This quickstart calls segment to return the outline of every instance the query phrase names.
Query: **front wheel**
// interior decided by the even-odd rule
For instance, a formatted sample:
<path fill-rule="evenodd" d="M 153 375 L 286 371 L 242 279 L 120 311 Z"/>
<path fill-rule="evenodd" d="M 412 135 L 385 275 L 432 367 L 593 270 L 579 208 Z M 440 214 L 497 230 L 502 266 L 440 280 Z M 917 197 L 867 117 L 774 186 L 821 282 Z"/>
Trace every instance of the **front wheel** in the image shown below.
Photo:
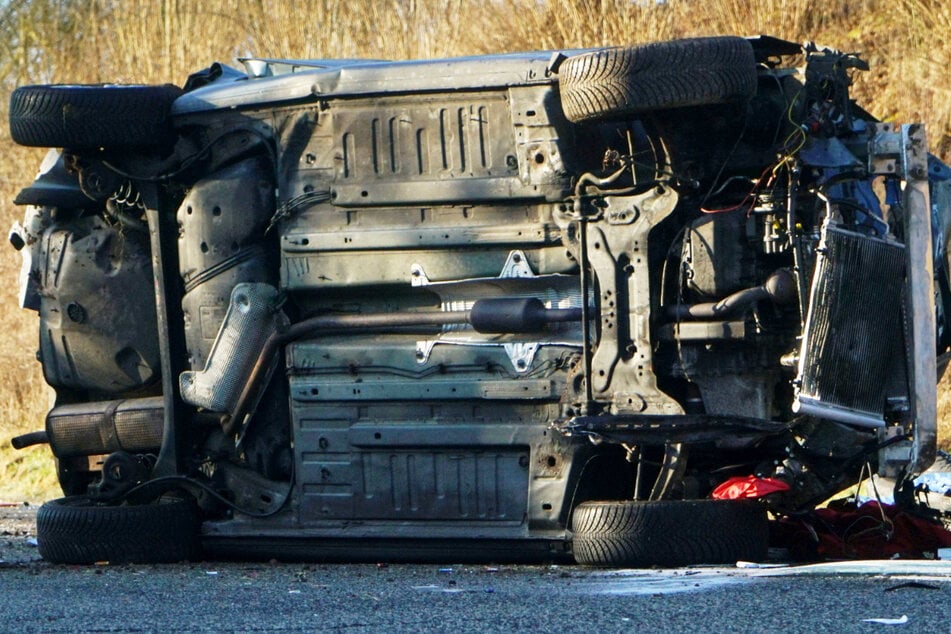
<path fill-rule="evenodd" d="M 592 501 L 579 504 L 574 511 L 572 524 L 574 557 L 579 564 L 619 567 L 673 567 L 703 564 L 725 564 L 743 560 L 757 561 L 766 558 L 768 546 L 768 527 L 765 509 L 756 502 L 731 500 L 692 500 L 688 501 Z"/>
<path fill-rule="evenodd" d="M 578 122 L 623 117 L 651 110 L 717 104 L 735 100 L 749 99 L 756 92 L 757 70 L 752 46 L 747 40 L 737 37 L 707 37 L 658 42 L 635 47 L 606 48 L 570 57 L 565 60 L 558 71 L 562 106 L 569 121 Z"/>

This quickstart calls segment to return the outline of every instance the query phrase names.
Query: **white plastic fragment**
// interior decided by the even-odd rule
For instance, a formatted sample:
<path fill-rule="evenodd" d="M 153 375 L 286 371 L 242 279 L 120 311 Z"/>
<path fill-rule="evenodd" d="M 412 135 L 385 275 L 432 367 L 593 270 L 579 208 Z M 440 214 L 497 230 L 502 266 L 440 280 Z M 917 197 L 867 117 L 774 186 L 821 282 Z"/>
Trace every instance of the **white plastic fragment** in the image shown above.
<path fill-rule="evenodd" d="M 908 619 L 907 615 L 903 615 L 899 618 L 875 618 L 863 619 L 863 622 L 870 623 L 886 625 L 902 625 L 908 623 L 909 619 Z"/>
<path fill-rule="evenodd" d="M 951 562 L 932 560 L 856 560 L 852 561 L 839 561 L 790 566 L 776 569 L 755 570 L 749 573 L 756 576 L 845 575 L 871 575 L 884 576 L 907 575 L 917 575 L 933 577 L 951 578 Z"/>
<path fill-rule="evenodd" d="M 765 563 L 745 561 L 736 561 L 736 567 L 739 569 L 767 569 L 788 567 L 788 564 L 782 563 Z"/>

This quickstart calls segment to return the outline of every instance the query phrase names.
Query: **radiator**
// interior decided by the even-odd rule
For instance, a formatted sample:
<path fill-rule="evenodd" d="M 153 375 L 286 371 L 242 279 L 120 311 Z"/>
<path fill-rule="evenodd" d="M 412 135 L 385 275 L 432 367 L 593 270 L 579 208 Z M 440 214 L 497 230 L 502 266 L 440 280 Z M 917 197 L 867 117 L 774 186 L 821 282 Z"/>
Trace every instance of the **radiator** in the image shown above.
<path fill-rule="evenodd" d="M 902 394 L 907 394 L 905 365 L 903 312 L 905 281 L 905 253 L 903 244 L 847 231 L 834 225 L 826 225 L 818 254 L 804 330 L 799 363 L 798 390 L 794 411 L 866 427 L 883 427 L 886 401 L 894 395 L 896 383 Z"/>

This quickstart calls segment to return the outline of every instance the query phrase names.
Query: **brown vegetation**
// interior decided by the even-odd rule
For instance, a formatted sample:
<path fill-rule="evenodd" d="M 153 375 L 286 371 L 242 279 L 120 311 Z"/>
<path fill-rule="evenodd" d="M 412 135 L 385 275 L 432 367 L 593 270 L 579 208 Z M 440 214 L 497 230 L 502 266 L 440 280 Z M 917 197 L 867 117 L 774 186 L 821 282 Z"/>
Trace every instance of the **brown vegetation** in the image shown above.
<path fill-rule="evenodd" d="M 182 83 L 188 74 L 215 61 L 231 63 L 236 56 L 287 57 L 371 57 L 396 59 L 463 55 L 505 51 L 630 44 L 661 39 L 716 34 L 769 34 L 796 41 L 810 39 L 824 45 L 863 54 L 873 69 L 857 77 L 854 94 L 867 110 L 884 119 L 928 124 L 932 149 L 948 162 L 951 150 L 951 4 L 937 0 L 675 0 L 660 4 L 647 0 L 143 0 L 9 0 L 0 11 L 0 83 L 5 94 L 21 84 L 75 82 Z M 0 328 L 6 335 L 0 342 L 0 392 L 4 406 L 0 412 L 0 499 L 36 499 L 56 494 L 48 450 L 43 447 L 17 453 L 9 450 L 9 437 L 41 427 L 48 398 L 39 367 L 33 359 L 36 342 L 34 314 L 16 309 L 16 279 L 20 257 L 10 248 L 0 250 Z M 10 203 L 19 188 L 29 182 L 44 152 L 12 145 L 5 123 L 0 129 L 0 224 L 7 226 L 22 213 Z M 941 383 L 939 410 L 945 446 L 951 436 L 951 393 L 947 381 Z M 0 114 L 6 120 L 6 96 Z"/>

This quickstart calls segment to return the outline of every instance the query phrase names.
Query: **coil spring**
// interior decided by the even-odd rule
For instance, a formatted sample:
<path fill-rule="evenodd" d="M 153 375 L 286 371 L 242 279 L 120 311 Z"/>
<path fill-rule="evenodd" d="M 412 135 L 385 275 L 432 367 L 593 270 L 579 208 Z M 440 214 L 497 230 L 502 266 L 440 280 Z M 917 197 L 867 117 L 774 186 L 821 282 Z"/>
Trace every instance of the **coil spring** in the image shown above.
<path fill-rule="evenodd" d="M 131 181 L 127 180 L 116 189 L 109 200 L 119 206 L 129 209 L 145 210 L 145 206 L 141 199 L 140 194 Z"/>

